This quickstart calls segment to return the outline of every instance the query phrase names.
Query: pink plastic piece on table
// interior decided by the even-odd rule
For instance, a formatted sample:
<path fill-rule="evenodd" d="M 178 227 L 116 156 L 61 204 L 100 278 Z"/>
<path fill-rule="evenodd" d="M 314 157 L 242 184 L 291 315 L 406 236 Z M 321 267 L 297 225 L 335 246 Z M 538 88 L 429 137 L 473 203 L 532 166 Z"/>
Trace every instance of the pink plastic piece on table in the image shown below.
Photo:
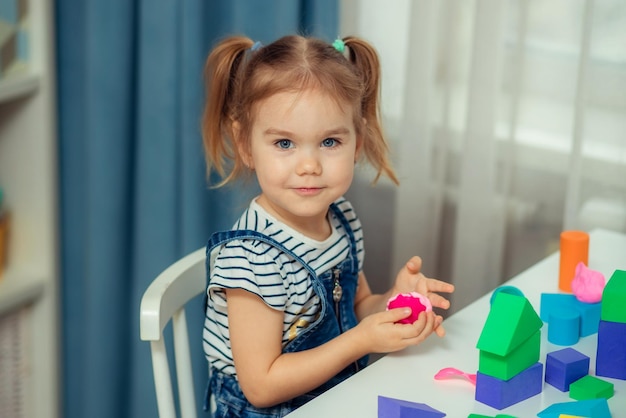
<path fill-rule="evenodd" d="M 404 293 L 398 294 L 391 298 L 387 303 L 387 309 L 391 309 L 403 307 L 409 307 L 412 311 L 411 315 L 406 318 L 398 321 L 398 323 L 410 324 L 416 321 L 418 318 L 419 313 L 432 311 L 432 305 L 428 298 L 417 292 L 412 292 L 408 293 Z"/>
<path fill-rule="evenodd" d="M 451 367 L 447 367 L 442 369 L 437 373 L 435 374 L 434 378 L 437 380 L 449 379 L 452 378 L 459 377 L 467 379 L 472 384 L 476 385 L 476 374 L 471 374 L 467 373 L 455 368 Z"/>
<path fill-rule="evenodd" d="M 572 292 L 579 301 L 587 303 L 596 303 L 601 301 L 603 290 L 606 284 L 604 275 L 600 272 L 589 269 L 583 262 L 579 262 L 576 267 L 575 272 L 575 276 L 571 284 Z"/>

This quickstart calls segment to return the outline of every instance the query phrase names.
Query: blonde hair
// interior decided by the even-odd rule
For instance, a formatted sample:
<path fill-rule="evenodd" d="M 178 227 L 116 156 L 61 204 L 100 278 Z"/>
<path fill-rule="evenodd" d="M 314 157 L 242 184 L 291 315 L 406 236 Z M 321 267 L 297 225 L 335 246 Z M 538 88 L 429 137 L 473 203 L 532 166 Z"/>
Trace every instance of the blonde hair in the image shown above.
<path fill-rule="evenodd" d="M 253 108 L 256 103 L 279 92 L 318 88 L 336 98 L 338 102 L 351 104 L 354 108 L 354 122 L 356 133 L 363 139 L 362 154 L 377 171 L 375 183 L 383 173 L 397 185 L 398 181 L 389 160 L 389 148 L 381 127 L 379 104 L 380 84 L 380 64 L 376 51 L 368 42 L 356 37 L 347 37 L 342 40 L 346 48 L 346 57 L 330 44 L 315 38 L 293 35 L 281 38 L 266 46 L 258 48 L 251 39 L 241 36 L 230 37 L 219 42 L 208 56 L 205 67 L 205 78 L 207 99 L 202 121 L 202 134 L 208 174 L 213 169 L 223 177 L 219 187 L 239 177 L 248 171 L 242 157 L 238 152 L 239 147 L 249 148 L 250 132 L 253 121 Z M 235 121 L 238 127 L 237 136 L 232 128 Z"/>

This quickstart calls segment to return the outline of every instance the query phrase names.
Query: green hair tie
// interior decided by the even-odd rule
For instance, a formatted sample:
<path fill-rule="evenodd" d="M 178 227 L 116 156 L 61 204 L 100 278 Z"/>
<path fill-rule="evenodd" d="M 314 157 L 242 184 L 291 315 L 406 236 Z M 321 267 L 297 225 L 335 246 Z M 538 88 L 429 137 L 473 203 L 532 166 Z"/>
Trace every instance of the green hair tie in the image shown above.
<path fill-rule="evenodd" d="M 343 40 L 338 38 L 332 44 L 332 45 L 338 52 L 343 53 L 345 49 L 345 44 Z"/>

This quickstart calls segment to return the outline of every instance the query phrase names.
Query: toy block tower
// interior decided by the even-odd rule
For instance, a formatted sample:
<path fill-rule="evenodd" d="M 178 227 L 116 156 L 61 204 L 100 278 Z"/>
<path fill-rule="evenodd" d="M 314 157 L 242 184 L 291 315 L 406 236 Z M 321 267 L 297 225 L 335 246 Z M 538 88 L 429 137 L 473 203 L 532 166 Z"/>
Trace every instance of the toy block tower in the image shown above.
<path fill-rule="evenodd" d="M 500 292 L 493 299 L 490 311 L 476 346 L 479 350 L 479 369 L 477 375 L 475 399 L 497 409 L 502 409 L 540 393 L 543 386 L 543 365 L 538 362 L 540 353 L 540 332 L 543 322 L 530 303 L 524 296 Z"/>
<path fill-rule="evenodd" d="M 596 363 L 596 375 L 619 379 L 626 380 L 626 311 L 624 307 L 626 303 L 626 271 L 620 270 L 615 270 L 605 287 L 602 294 L 601 317 L 598 332 Z"/>

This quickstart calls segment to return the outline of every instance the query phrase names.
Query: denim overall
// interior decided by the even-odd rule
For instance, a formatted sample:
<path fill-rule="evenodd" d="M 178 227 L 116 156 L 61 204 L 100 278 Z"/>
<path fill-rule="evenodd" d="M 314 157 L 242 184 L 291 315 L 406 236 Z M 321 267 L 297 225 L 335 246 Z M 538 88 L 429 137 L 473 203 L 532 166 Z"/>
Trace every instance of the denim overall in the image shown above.
<path fill-rule="evenodd" d="M 354 302 L 359 274 L 356 242 L 351 228 L 342 211 L 333 203 L 330 208 L 341 222 L 350 239 L 350 254 L 343 262 L 318 277 L 312 268 L 299 257 L 275 240 L 256 231 L 248 230 L 236 230 L 217 232 L 212 235 L 208 245 L 207 258 L 207 276 L 210 281 L 210 256 L 212 249 L 229 241 L 247 239 L 258 240 L 274 246 L 303 265 L 309 272 L 313 287 L 321 302 L 321 308 L 316 320 L 283 348 L 282 353 L 302 351 L 319 346 L 331 340 L 357 324 L 357 320 L 354 310 Z M 282 417 L 327 390 L 354 374 L 367 365 L 368 357 L 366 356 L 347 367 L 327 382 L 315 389 L 292 400 L 267 408 L 257 408 L 248 402 L 235 378 L 211 368 L 208 386 L 204 406 L 208 411 L 211 394 L 215 396 L 216 408 L 213 418 L 238 417 L 252 418 L 261 417 Z"/>

